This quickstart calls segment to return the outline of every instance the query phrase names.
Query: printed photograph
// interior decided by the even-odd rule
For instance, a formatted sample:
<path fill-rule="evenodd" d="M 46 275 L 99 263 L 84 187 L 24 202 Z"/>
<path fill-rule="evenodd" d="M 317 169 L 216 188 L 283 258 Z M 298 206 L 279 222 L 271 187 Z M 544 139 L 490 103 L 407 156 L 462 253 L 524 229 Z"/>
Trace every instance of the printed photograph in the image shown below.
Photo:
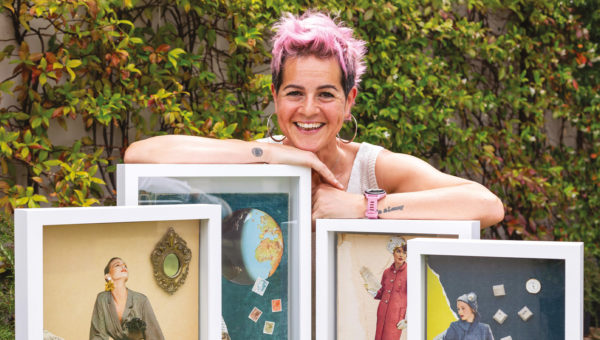
<path fill-rule="evenodd" d="M 148 340 L 181 339 L 198 340 L 198 330 L 199 305 L 189 301 L 198 301 L 199 291 L 198 273 L 199 225 L 196 221 L 131 222 L 76 225 L 48 226 L 43 229 L 43 268 L 44 316 L 43 325 L 45 333 L 54 335 L 56 339 L 113 339 L 126 340 L 143 339 Z M 164 254 L 163 260 L 170 255 L 176 256 L 176 264 L 171 260 L 161 262 L 160 268 L 153 265 L 151 256 L 166 235 L 177 235 L 179 243 L 188 248 L 188 258 L 184 259 L 180 253 Z M 177 289 L 168 291 L 160 283 L 168 278 L 173 281 L 185 274 L 186 278 L 178 283 Z"/>
<path fill-rule="evenodd" d="M 158 204 L 220 204 L 222 208 L 222 302 L 223 338 L 235 340 L 250 339 L 288 339 L 288 254 L 287 243 L 290 217 L 289 206 L 289 193 L 229 193 L 205 192 L 191 186 L 185 181 L 172 178 L 157 178 L 151 180 L 145 179 L 141 182 L 139 196 L 139 205 Z M 249 315 L 254 309 L 262 312 L 259 318 L 256 313 Z M 279 301 L 277 309 L 272 306 L 273 299 Z M 270 320 L 267 325 L 264 320 Z"/>
<path fill-rule="evenodd" d="M 337 297 L 337 317 L 336 327 L 338 339 L 370 339 L 383 340 L 392 339 L 397 340 L 406 338 L 408 324 L 406 319 L 407 303 L 407 268 L 410 264 L 406 262 L 407 250 L 407 240 L 416 237 L 432 237 L 427 235 L 375 234 L 353 233 L 337 233 L 336 261 L 337 281 L 336 285 Z"/>
<path fill-rule="evenodd" d="M 463 340 L 474 339 L 489 340 L 532 339 L 565 340 L 565 260 L 545 259 L 457 256 L 426 255 L 426 340 Z"/>

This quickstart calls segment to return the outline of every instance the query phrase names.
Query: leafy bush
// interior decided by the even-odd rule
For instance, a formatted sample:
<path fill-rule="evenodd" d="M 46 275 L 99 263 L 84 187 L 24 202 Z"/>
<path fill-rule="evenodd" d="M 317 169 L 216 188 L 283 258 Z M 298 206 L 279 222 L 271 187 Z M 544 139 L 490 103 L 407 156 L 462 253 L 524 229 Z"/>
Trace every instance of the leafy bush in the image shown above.
<path fill-rule="evenodd" d="M 0 214 L 0 339 L 14 339 L 14 328 L 15 324 L 14 313 L 14 245 L 13 241 L 14 235 L 14 231 L 12 223 L 9 217 Z"/>
<path fill-rule="evenodd" d="M 340 0 L 312 3 L 316 7 L 335 12 L 368 42 L 368 69 L 353 111 L 360 125 L 359 139 L 425 158 L 444 171 L 476 180 L 491 188 L 505 203 L 506 219 L 484 233 L 487 238 L 585 241 L 588 268 L 600 259 L 600 211 L 594 207 L 600 206 L 600 110 L 598 52 L 600 13 L 598 0 L 574 1 L 475 0 L 458 2 L 431 0 L 412 1 Z M 145 136 L 173 133 L 251 140 L 265 135 L 265 110 L 270 103 L 268 66 L 270 27 L 283 10 L 296 13 L 306 10 L 304 3 L 278 0 L 213 2 L 129 0 L 84 0 L 62 1 L 39 0 L 31 3 L 5 1 L 0 12 L 15 26 L 14 39 L 0 53 L 0 60 L 10 60 L 11 76 L 0 81 L 0 206 L 9 214 L 17 207 L 58 206 L 83 206 L 115 203 L 114 169 L 130 142 Z M 83 125 L 86 134 L 71 145 L 55 145 L 48 137 L 48 128 L 57 124 L 66 127 L 69 119 Z M 586 275 L 590 288 L 586 290 L 586 310 L 600 298 L 596 276 Z"/>

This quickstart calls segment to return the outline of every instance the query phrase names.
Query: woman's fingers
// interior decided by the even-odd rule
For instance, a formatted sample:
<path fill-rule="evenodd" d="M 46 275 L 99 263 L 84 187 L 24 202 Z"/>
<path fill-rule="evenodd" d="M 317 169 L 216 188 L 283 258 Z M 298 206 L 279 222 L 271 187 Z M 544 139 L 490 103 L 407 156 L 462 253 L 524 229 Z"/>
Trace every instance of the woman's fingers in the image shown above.
<path fill-rule="evenodd" d="M 326 182 L 339 189 L 344 189 L 343 185 L 339 182 L 329 168 L 312 152 L 299 149 L 289 146 L 273 144 L 270 146 L 274 147 L 270 151 L 270 158 L 269 163 L 273 163 L 308 166 L 315 170 L 321 177 L 324 182 Z"/>
<path fill-rule="evenodd" d="M 335 176 L 328 167 L 315 156 L 314 157 L 314 162 L 310 165 L 313 169 L 319 173 L 324 181 L 341 190 L 344 189 L 343 185 L 339 182 Z"/>

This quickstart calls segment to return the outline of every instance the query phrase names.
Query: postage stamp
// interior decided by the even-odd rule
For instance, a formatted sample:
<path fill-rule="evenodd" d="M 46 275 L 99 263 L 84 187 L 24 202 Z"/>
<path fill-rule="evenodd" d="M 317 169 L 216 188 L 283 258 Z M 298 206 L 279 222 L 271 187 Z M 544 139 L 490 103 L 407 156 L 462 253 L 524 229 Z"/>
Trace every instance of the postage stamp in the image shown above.
<path fill-rule="evenodd" d="M 254 307 L 248 317 L 252 320 L 252 321 L 257 322 L 261 315 L 262 315 L 262 311 L 256 307 Z"/>
<path fill-rule="evenodd" d="M 281 299 L 273 299 L 272 301 L 271 299 L 272 311 L 273 312 L 281 312 L 282 310 L 282 306 Z"/>
<path fill-rule="evenodd" d="M 265 324 L 263 329 L 263 333 L 266 334 L 272 335 L 274 330 L 275 324 L 274 322 L 269 321 L 265 321 Z"/>
<path fill-rule="evenodd" d="M 258 277 L 255 282 L 253 286 L 252 291 L 261 296 L 263 296 L 264 292 L 265 292 L 267 287 L 269 283 L 268 281 L 259 277 Z"/>

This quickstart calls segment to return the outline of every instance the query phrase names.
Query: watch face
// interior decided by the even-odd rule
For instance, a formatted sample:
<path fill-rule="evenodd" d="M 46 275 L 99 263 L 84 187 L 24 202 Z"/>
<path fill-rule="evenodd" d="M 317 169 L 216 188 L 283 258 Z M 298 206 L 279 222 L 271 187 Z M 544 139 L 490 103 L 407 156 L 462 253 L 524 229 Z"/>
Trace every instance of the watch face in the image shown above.
<path fill-rule="evenodd" d="M 538 279 L 533 278 L 531 279 L 529 279 L 526 283 L 526 289 L 529 293 L 534 294 L 536 294 L 540 292 L 541 288 L 541 284 Z"/>
<path fill-rule="evenodd" d="M 364 191 L 366 192 L 364 193 L 368 194 L 377 195 L 384 194 L 386 193 L 385 190 L 381 189 L 368 189 Z"/>

